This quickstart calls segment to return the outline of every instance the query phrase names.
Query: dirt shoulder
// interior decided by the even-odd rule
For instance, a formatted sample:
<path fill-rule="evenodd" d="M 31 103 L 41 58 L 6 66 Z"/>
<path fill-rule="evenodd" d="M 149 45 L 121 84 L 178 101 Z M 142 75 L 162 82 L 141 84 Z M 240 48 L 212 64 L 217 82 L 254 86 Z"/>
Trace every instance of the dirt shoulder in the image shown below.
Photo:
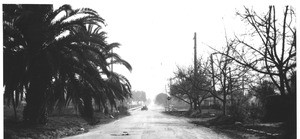
<path fill-rule="evenodd" d="M 87 132 L 91 129 L 99 125 L 99 124 L 103 124 L 108 123 L 128 115 L 124 114 L 116 114 L 113 116 L 106 116 L 100 113 L 96 113 L 97 124 L 93 125 L 88 124 L 85 120 L 78 116 L 74 114 L 64 115 L 57 115 L 49 116 L 49 120 L 47 124 L 42 126 L 31 126 L 25 125 L 22 121 L 18 121 L 11 119 L 5 119 L 4 122 L 4 138 L 10 138 L 14 139 L 15 138 L 27 138 L 42 139 L 46 138 L 48 139 L 55 138 L 59 138 L 80 134 Z"/>
<path fill-rule="evenodd" d="M 228 136 L 234 139 L 242 139 L 240 138 L 247 139 L 282 139 L 283 137 L 283 128 L 282 123 L 274 123 L 264 124 L 260 123 L 244 124 L 239 122 L 235 122 L 232 118 L 228 117 L 216 116 L 209 114 L 196 114 L 191 112 L 183 111 L 174 111 L 170 112 L 163 112 L 166 114 L 180 117 L 184 117 L 189 118 L 190 122 L 191 123 L 195 124 L 197 126 L 204 126 L 213 130 L 218 133 L 226 134 Z"/>

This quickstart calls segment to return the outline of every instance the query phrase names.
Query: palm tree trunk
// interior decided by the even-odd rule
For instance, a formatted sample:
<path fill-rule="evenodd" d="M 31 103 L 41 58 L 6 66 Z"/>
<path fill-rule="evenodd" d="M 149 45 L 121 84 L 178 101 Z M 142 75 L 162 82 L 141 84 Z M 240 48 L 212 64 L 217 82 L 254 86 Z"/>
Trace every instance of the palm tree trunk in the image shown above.
<path fill-rule="evenodd" d="M 86 93 L 88 92 L 84 92 L 83 96 L 82 96 L 84 107 L 83 105 L 83 110 L 81 114 L 83 117 L 84 118 L 91 124 L 93 124 L 95 122 L 94 115 L 94 111 L 92 103 L 92 97 L 88 94 Z"/>
<path fill-rule="evenodd" d="M 16 107 L 16 102 L 14 97 L 12 97 L 12 100 L 14 112 L 15 120 L 17 120 L 17 113 L 16 109 L 17 105 Z M 17 97 L 17 96 L 16 95 L 16 97 Z"/>
<path fill-rule="evenodd" d="M 46 100 L 46 93 L 50 76 L 49 75 L 49 69 L 47 63 L 45 62 L 45 58 L 40 58 L 34 61 L 36 62 L 32 64 L 33 72 L 31 75 L 30 79 L 30 83 L 27 94 L 26 95 L 26 105 L 23 111 L 23 120 L 28 123 L 31 124 L 45 124 L 47 121 Z"/>
<path fill-rule="evenodd" d="M 86 117 L 92 119 L 93 117 L 93 110 L 92 101 L 92 97 L 90 95 L 86 95 L 84 98 L 84 107 L 85 111 L 84 109 Z"/>
<path fill-rule="evenodd" d="M 46 112 L 44 107 L 46 98 L 45 93 L 46 89 L 45 85 L 44 85 L 36 79 L 32 82 L 31 83 L 30 87 L 26 96 L 26 103 L 27 103 L 24 109 L 23 116 L 24 120 L 30 124 L 38 124 L 42 122 L 40 121 L 45 121 L 45 119 L 41 119 L 42 117 L 45 113 Z"/>

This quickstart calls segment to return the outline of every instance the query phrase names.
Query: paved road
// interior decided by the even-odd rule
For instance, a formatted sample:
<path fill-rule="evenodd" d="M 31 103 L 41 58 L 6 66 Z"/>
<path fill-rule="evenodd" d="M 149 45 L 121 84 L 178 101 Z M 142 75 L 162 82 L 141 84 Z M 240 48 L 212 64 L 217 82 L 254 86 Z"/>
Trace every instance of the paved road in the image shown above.
<path fill-rule="evenodd" d="M 163 114 L 160 112 L 164 109 L 152 108 L 147 111 L 143 111 L 137 110 L 131 112 L 131 116 L 125 117 L 114 122 L 103 125 L 91 130 L 87 133 L 75 136 L 68 137 L 67 139 L 100 139 L 98 138 L 105 139 L 138 139 L 229 139 L 224 135 L 215 133 L 215 132 L 208 128 L 203 127 L 194 125 L 188 122 L 188 119 L 184 118 L 180 118 Z"/>

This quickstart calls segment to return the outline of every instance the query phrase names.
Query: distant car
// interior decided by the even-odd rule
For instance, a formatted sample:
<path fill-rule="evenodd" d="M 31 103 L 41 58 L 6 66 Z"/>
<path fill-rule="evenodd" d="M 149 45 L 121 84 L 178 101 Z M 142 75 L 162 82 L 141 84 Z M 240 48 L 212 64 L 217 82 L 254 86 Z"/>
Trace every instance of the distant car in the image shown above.
<path fill-rule="evenodd" d="M 143 110 L 148 110 L 147 106 L 144 106 L 140 109 Z"/>

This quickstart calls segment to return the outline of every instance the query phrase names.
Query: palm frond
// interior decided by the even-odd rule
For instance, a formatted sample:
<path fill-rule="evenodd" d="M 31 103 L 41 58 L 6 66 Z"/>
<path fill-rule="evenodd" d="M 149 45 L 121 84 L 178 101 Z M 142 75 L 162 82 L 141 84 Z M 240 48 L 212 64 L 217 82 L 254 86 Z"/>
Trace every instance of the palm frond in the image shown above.
<path fill-rule="evenodd" d="M 119 64 L 124 65 L 130 72 L 132 69 L 132 68 L 130 64 L 126 61 L 122 59 L 121 59 L 119 55 L 115 53 L 108 53 L 106 58 L 109 59 L 109 58 L 113 58 L 114 60 L 110 63 L 108 64 Z"/>

